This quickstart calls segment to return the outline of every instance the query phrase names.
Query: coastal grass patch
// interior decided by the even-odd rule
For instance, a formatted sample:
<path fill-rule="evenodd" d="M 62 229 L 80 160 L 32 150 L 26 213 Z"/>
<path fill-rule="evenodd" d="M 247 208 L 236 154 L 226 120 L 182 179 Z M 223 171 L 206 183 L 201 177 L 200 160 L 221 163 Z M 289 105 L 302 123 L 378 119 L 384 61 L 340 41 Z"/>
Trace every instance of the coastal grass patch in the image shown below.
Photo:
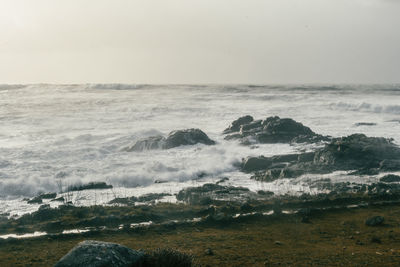
<path fill-rule="evenodd" d="M 243 220 L 234 221 L 224 225 L 217 224 L 179 225 L 173 228 L 147 228 L 142 231 L 103 231 L 82 235 L 44 237 L 22 240 L 10 240 L 2 241 L 0 245 L 0 260 L 1 266 L 51 266 L 77 244 L 85 239 L 92 239 L 118 243 L 137 250 L 151 251 L 166 250 L 159 255 L 167 254 L 168 250 L 175 250 L 188 255 L 193 255 L 195 263 L 204 266 L 347 266 L 397 266 L 400 259 L 400 205 L 395 205 L 362 207 L 353 209 L 341 209 L 325 211 L 310 215 L 308 223 L 302 223 L 300 217 L 296 215 L 288 215 L 265 217 L 254 217 Z M 375 215 L 383 216 L 386 221 L 381 225 L 373 227 L 365 225 L 366 219 Z"/>

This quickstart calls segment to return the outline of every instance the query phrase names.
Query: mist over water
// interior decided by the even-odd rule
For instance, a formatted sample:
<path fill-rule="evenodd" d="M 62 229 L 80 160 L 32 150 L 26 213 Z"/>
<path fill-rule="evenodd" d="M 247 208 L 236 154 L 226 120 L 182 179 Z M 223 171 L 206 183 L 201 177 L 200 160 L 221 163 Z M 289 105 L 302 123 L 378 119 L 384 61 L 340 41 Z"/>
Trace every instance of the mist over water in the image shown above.
<path fill-rule="evenodd" d="M 248 179 L 249 175 L 237 171 L 235 164 L 246 156 L 284 154 L 312 148 L 308 146 L 280 144 L 252 147 L 242 146 L 235 142 L 223 140 L 222 131 L 234 120 L 243 115 L 251 115 L 256 119 L 263 119 L 270 116 L 290 117 L 311 128 L 314 132 L 325 135 L 342 136 L 354 133 L 364 133 L 369 136 L 380 136 L 394 139 L 396 144 L 400 144 L 400 86 L 395 85 L 365 86 L 297 86 L 207 85 L 150 85 L 91 84 L 87 85 L 24 85 L 18 86 L 0 85 L 0 196 L 4 199 L 34 195 L 40 192 L 59 191 L 58 182 L 69 185 L 94 181 L 104 181 L 116 187 L 134 188 L 138 186 L 151 186 L 157 180 L 183 183 L 198 179 L 217 179 L 221 177 L 234 177 L 233 181 L 255 188 L 261 184 Z M 137 152 L 127 152 L 122 149 L 133 144 L 140 138 L 155 135 L 167 135 L 170 131 L 198 127 L 218 143 L 214 146 L 197 145 L 179 147 L 174 149 Z M 299 181 L 289 182 L 285 180 L 261 185 L 266 188 L 277 191 L 281 187 L 284 191 L 299 190 Z M 376 126 L 355 126 L 360 122 L 376 123 Z"/>

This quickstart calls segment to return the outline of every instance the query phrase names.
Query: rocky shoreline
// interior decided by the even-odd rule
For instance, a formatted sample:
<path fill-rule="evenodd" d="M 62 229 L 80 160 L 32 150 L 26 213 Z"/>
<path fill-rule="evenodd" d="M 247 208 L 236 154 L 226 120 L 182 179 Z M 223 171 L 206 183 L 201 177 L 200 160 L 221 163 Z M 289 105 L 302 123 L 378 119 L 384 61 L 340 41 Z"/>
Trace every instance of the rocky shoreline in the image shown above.
<path fill-rule="evenodd" d="M 241 223 L 243 221 L 271 218 L 278 220 L 297 220 L 303 223 L 310 223 L 313 217 L 322 213 L 374 207 L 379 206 L 386 207 L 400 203 L 400 177 L 395 173 L 400 171 L 400 149 L 392 140 L 381 137 L 368 137 L 363 134 L 353 134 L 349 136 L 336 138 L 317 134 L 308 127 L 289 118 L 269 117 L 263 120 L 255 120 L 250 116 L 244 116 L 234 121 L 223 132 L 225 140 L 238 142 L 243 145 L 253 145 L 269 143 L 300 143 L 319 144 L 313 151 L 268 157 L 262 156 L 244 158 L 238 168 L 243 172 L 252 174 L 251 179 L 270 183 L 279 179 L 293 179 L 303 175 L 314 174 L 326 174 L 344 170 L 354 175 L 365 176 L 385 174 L 378 182 L 361 184 L 348 182 L 332 183 L 329 178 L 316 181 L 311 185 L 326 193 L 276 196 L 273 192 L 260 190 L 255 193 L 247 188 L 228 185 L 229 177 L 222 177 L 217 183 L 207 183 L 201 186 L 184 188 L 175 195 L 178 204 L 156 203 L 160 199 L 171 194 L 164 193 L 152 193 L 138 197 L 116 197 L 104 206 L 76 207 L 64 199 L 56 198 L 57 194 L 53 193 L 42 194 L 31 199 L 27 199 L 27 203 L 40 204 L 45 198 L 64 203 L 54 209 L 47 204 L 41 205 L 38 211 L 15 218 L 0 217 L 0 235 L 15 233 L 32 233 L 36 231 L 46 232 L 50 236 L 65 237 L 65 231 L 77 229 L 84 230 L 78 236 L 120 232 L 161 231 L 185 227 L 211 227 Z M 199 129 L 188 129 L 171 132 L 167 137 L 155 136 L 140 140 L 123 151 L 139 153 L 149 149 L 169 149 L 183 145 L 192 145 L 197 144 L 212 145 L 216 143 Z M 72 187 L 73 191 L 99 188 L 103 189 L 113 187 L 101 182 Z M 8 245 L 12 243 L 13 239 L 0 239 L 0 243 Z M 372 221 L 384 221 L 376 218 Z M 144 203 L 137 206 L 137 202 Z"/>

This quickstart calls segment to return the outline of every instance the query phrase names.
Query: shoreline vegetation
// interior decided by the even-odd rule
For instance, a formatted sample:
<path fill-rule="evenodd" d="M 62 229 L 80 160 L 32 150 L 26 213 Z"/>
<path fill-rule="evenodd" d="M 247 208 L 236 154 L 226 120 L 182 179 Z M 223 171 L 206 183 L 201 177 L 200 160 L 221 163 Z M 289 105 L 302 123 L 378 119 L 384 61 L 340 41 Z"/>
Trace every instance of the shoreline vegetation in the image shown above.
<path fill-rule="evenodd" d="M 308 211 L 306 216 L 300 213 L 290 214 L 283 213 L 267 216 L 257 214 L 221 220 L 217 217 L 204 222 L 170 223 L 147 225 L 131 228 L 95 230 L 89 232 L 60 235 L 50 235 L 26 239 L 12 239 L 0 240 L 0 261 L 3 266 L 52 266 L 79 242 L 86 240 L 97 240 L 117 243 L 137 250 L 152 251 L 158 248 L 173 249 L 193 256 L 195 263 L 201 266 L 276 266 L 280 265 L 305 266 L 315 265 L 320 266 L 370 266 L 375 265 L 396 266 L 400 258 L 400 207 L 398 202 L 379 203 L 353 208 L 346 207 Z M 375 226 L 368 226 L 365 221 L 378 215 L 384 218 L 383 222 Z M 161 207 L 153 207 L 170 213 L 171 207 Z M 180 205 L 176 208 L 186 208 Z"/>
<path fill-rule="evenodd" d="M 266 266 L 285 265 L 304 266 L 315 265 L 319 266 L 374 265 L 396 266 L 400 258 L 400 176 L 393 174 L 400 171 L 400 148 L 389 139 L 355 134 L 346 137 L 338 138 L 316 134 L 309 128 L 291 119 L 272 117 L 256 121 L 250 116 L 244 116 L 235 121 L 223 132 L 226 140 L 237 140 L 243 145 L 255 145 L 259 143 L 317 143 L 321 144 L 315 151 L 268 157 L 247 157 L 237 166 L 242 172 L 252 173 L 252 179 L 270 182 L 278 179 L 298 177 L 305 174 L 325 174 L 337 171 L 346 171 L 358 176 L 384 174 L 377 183 L 353 183 L 347 182 L 333 183 L 329 178 L 309 182 L 323 194 L 277 195 L 269 191 L 251 191 L 247 188 L 228 185 L 229 177 L 223 177 L 217 182 L 183 189 L 176 194 L 177 203 L 162 203 L 157 201 L 171 194 L 153 193 L 137 197 L 116 197 L 105 205 L 75 206 L 65 199 L 57 199 L 55 193 L 43 194 L 26 201 L 41 204 L 43 198 L 63 202 L 58 208 L 51 208 L 49 204 L 44 204 L 35 212 L 16 218 L 0 217 L 0 235 L 41 232 L 44 236 L 27 239 L 0 238 L 0 262 L 5 266 L 50 266 L 54 264 L 80 241 L 91 239 L 117 243 L 136 250 L 148 250 L 149 255 L 158 248 L 173 249 L 194 257 L 194 263 L 203 266 Z M 172 132 L 167 138 L 156 136 L 141 140 L 126 150 L 139 152 L 145 149 L 169 149 L 176 146 L 200 143 L 207 145 L 216 144 L 197 128 Z M 113 186 L 100 182 L 68 188 L 73 190 L 106 189 Z"/>

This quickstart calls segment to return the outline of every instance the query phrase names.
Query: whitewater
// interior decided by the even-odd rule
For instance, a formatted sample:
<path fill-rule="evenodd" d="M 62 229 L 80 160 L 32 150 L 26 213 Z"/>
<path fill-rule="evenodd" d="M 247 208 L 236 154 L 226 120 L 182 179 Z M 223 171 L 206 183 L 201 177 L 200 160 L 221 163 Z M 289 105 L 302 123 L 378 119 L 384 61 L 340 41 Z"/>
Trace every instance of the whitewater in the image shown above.
<path fill-rule="evenodd" d="M 249 174 L 239 172 L 237 165 L 247 156 L 268 156 L 312 150 L 314 145 L 265 144 L 254 146 L 243 146 L 237 142 L 224 140 L 222 132 L 234 120 L 244 115 L 251 115 L 256 119 L 264 119 L 270 116 L 293 119 L 309 127 L 316 133 L 336 137 L 344 136 L 354 133 L 363 133 L 369 136 L 393 138 L 395 144 L 400 144 L 400 85 L 211 85 L 150 85 L 94 84 L 62 85 L 37 84 L 33 85 L 0 85 L 0 214 L 19 215 L 36 210 L 40 205 L 27 204 L 24 199 L 45 192 L 60 192 L 67 186 L 92 182 L 105 182 L 114 186 L 112 190 L 82 192 L 74 196 L 73 203 L 82 205 L 103 204 L 115 197 L 165 192 L 174 194 L 184 187 L 217 181 L 224 177 L 228 177 L 226 184 L 249 187 L 252 191 L 267 190 L 280 194 L 318 193 L 317 189 L 311 186 L 313 181 L 324 179 L 327 175 L 307 175 L 294 179 L 283 179 L 268 183 L 252 181 Z M 166 135 L 171 131 L 198 127 L 217 143 L 213 146 L 197 145 L 179 147 L 167 150 L 155 150 L 139 152 L 125 152 L 124 148 L 131 146 L 138 140 L 148 136 Z M 341 171 L 327 176 L 334 182 L 353 181 L 361 183 L 370 183 L 378 180 L 379 176 L 358 177 Z M 173 201 L 172 197 L 166 197 L 165 201 Z"/>

